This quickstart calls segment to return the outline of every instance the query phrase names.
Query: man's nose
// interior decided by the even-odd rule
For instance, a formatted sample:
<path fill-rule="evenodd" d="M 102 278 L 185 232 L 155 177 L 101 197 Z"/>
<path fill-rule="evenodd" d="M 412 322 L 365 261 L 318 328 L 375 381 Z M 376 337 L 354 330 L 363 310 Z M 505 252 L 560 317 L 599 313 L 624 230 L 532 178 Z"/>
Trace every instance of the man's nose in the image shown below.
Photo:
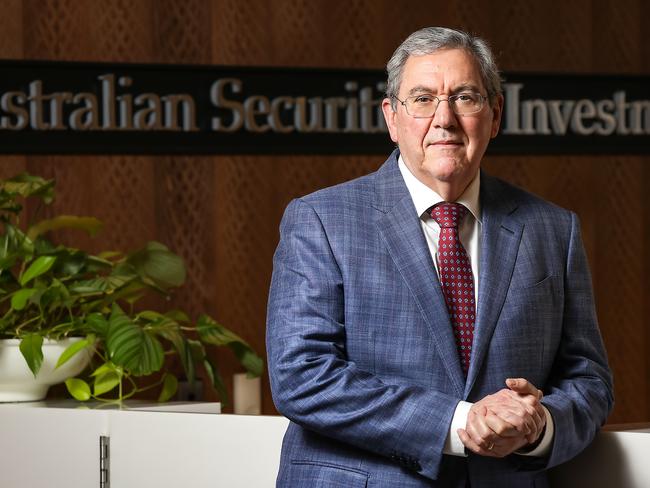
<path fill-rule="evenodd" d="M 452 109 L 451 104 L 447 99 L 441 99 L 439 102 L 433 117 L 433 125 L 436 127 L 447 128 L 455 126 L 457 122 L 457 118 L 455 114 Z"/>

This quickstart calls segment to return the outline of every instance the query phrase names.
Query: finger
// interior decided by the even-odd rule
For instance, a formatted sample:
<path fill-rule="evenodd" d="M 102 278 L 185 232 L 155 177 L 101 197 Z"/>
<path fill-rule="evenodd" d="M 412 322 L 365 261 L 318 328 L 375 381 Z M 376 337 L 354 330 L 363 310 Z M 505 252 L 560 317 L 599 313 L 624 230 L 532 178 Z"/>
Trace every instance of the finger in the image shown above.
<path fill-rule="evenodd" d="M 540 428 L 541 419 L 536 408 L 542 408 L 536 397 L 530 394 L 521 394 L 505 388 L 495 393 L 487 396 L 475 404 L 470 411 L 481 416 L 485 416 L 487 411 L 509 424 L 522 436 L 536 435 Z M 483 447 L 487 445 L 485 441 L 492 442 L 509 428 L 497 419 L 492 419 L 487 427 L 496 434 L 492 435 L 477 423 L 466 427 L 475 442 Z"/>
<path fill-rule="evenodd" d="M 495 453 L 493 452 L 494 448 L 494 444 L 487 446 L 493 448 L 490 450 L 483 448 L 478 444 L 474 441 L 467 431 L 463 429 L 458 429 L 457 433 L 461 441 L 466 448 L 475 453 L 479 455 L 491 457 L 497 457 Z"/>
<path fill-rule="evenodd" d="M 517 401 L 506 404 L 494 404 L 489 407 L 490 412 L 512 425 L 518 432 L 526 435 L 537 429 L 536 424 L 533 416 L 534 410 L 533 408 L 522 403 L 522 402 Z"/>
<path fill-rule="evenodd" d="M 525 439 L 521 437 L 513 438 L 508 438 L 493 444 L 488 445 L 487 448 L 482 447 L 475 442 L 464 429 L 458 429 L 457 433 L 463 444 L 466 448 L 476 454 L 489 457 L 501 458 L 513 453 L 518 449 L 526 445 Z"/>
<path fill-rule="evenodd" d="M 522 405 L 526 413 L 534 422 L 536 430 L 540 430 L 544 425 L 546 420 L 546 416 L 543 408 L 540 402 L 536 402 L 532 405 L 527 402 L 522 402 Z"/>
<path fill-rule="evenodd" d="M 521 436 L 522 434 L 516 427 L 491 411 L 489 411 L 485 417 L 485 421 L 487 426 L 498 436 L 502 438 Z"/>
<path fill-rule="evenodd" d="M 471 439 L 480 447 L 484 449 L 493 444 L 498 436 L 490 429 L 485 419 L 485 416 L 476 414 L 470 409 L 467 420 L 465 430 Z"/>
<path fill-rule="evenodd" d="M 537 430 L 537 428 L 533 418 L 525 413 L 523 409 L 516 411 L 511 411 L 505 410 L 494 414 L 511 425 L 519 433 L 523 435 L 527 435 Z"/>
<path fill-rule="evenodd" d="M 502 389 L 496 393 L 485 398 L 484 404 L 488 407 L 495 405 L 513 405 L 518 406 L 519 404 L 524 403 L 534 407 L 540 403 L 536 396 L 528 393 L 519 393 L 515 391 L 507 389 Z"/>
<path fill-rule="evenodd" d="M 506 381 L 506 386 L 512 390 L 518 393 L 523 394 L 529 394 L 535 396 L 538 400 L 542 398 L 543 393 L 539 390 L 530 382 L 523 378 L 507 378 Z"/>
<path fill-rule="evenodd" d="M 529 429 L 539 431 L 545 425 L 545 414 L 542 405 L 538 399 L 532 395 L 528 394 L 522 394 L 512 391 L 508 391 L 509 395 L 503 395 L 500 397 L 502 405 L 498 408 L 493 407 L 494 403 L 489 404 L 489 408 L 506 420 L 517 426 L 521 432 L 523 423 L 527 425 Z M 519 416 L 522 420 L 516 420 Z"/>
<path fill-rule="evenodd" d="M 543 408 L 540 403 L 538 407 L 534 408 L 534 417 L 538 430 L 541 430 L 545 426 L 546 422 L 546 415 Z"/>
<path fill-rule="evenodd" d="M 485 415 L 487 412 L 487 407 L 486 405 L 477 403 L 472 407 L 471 411 L 477 414 L 478 415 Z"/>
<path fill-rule="evenodd" d="M 546 424 L 546 414 L 542 406 L 540 404 L 539 408 L 535 409 L 536 430 L 536 434 L 534 437 L 533 441 L 537 439 L 544 429 Z"/>
<path fill-rule="evenodd" d="M 517 422 L 523 422 L 525 425 L 529 432 L 524 432 L 522 431 L 530 443 L 537 439 L 543 430 L 546 422 L 546 417 L 541 406 L 538 408 L 533 408 L 527 405 L 525 407 L 525 413 L 519 420 L 515 419 L 508 419 L 512 424 L 518 425 Z"/>

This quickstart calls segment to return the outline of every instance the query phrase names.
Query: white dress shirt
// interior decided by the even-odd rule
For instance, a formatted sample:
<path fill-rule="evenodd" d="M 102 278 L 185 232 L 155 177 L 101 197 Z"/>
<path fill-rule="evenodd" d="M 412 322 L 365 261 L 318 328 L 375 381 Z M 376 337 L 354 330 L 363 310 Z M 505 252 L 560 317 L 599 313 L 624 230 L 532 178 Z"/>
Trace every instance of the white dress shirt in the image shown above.
<path fill-rule="evenodd" d="M 471 264 L 474 284 L 475 300 L 478 307 L 479 270 L 481 243 L 481 231 L 482 227 L 480 201 L 480 170 L 464 192 L 456 201 L 466 207 L 469 211 L 459 226 L 459 239 L 466 250 Z M 440 226 L 426 211 L 435 204 L 445 201 L 442 197 L 415 177 L 410 171 L 400 155 L 398 161 L 399 168 L 410 194 L 419 217 L 422 229 L 437 272 L 439 268 L 437 255 Z M 465 428 L 470 407 L 474 404 L 468 402 L 460 401 L 456 408 L 450 427 L 443 452 L 451 455 L 466 456 L 465 447 L 457 433 L 457 429 Z M 546 427 L 543 438 L 537 447 L 533 451 L 519 454 L 533 456 L 543 456 L 549 451 L 554 431 L 552 417 L 547 409 L 543 406 L 546 417 Z"/>

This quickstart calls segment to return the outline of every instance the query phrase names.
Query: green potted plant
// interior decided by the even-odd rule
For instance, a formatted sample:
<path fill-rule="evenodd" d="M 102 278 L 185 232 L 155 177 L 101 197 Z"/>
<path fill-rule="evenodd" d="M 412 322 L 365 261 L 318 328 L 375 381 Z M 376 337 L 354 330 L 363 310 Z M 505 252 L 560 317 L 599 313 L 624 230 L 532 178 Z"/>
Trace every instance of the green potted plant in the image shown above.
<path fill-rule="evenodd" d="M 25 200 L 31 199 L 40 204 L 50 205 L 54 197 L 54 181 L 26 174 L 0 181 L 0 339 L 14 344 L 35 380 L 39 378 L 47 364 L 54 374 L 70 367 L 73 376 L 83 369 L 87 374 L 64 380 L 69 393 L 78 400 L 121 400 L 153 388 L 159 388 L 159 400 L 164 401 L 174 397 L 178 383 L 177 377 L 165 367 L 165 356 L 178 355 L 186 377 L 191 382 L 195 380 L 197 369 L 202 368 L 223 400 L 226 391 L 206 348 L 214 346 L 228 346 L 251 376 L 262 375 L 263 361 L 243 339 L 207 315 L 202 315 L 194 322 L 181 310 L 152 310 L 140 306 L 142 298 L 152 293 L 166 295 L 184 282 L 186 273 L 182 259 L 160 243 L 150 242 L 141 248 L 125 254 L 113 251 L 91 254 L 82 250 L 51 242 L 47 237 L 51 231 L 76 228 L 94 234 L 101 229 L 101 222 L 94 218 L 63 215 L 34 222 L 23 222 Z M 54 365 L 44 352 L 50 344 L 63 345 Z M 9 354 L 0 347 L 0 376 Z"/>

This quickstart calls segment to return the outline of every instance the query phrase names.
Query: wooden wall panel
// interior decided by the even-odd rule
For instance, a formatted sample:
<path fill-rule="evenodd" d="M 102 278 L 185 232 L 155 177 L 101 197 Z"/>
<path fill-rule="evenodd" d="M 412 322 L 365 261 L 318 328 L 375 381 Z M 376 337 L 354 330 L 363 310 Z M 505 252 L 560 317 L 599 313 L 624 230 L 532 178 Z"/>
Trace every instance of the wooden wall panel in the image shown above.
<path fill-rule="evenodd" d="M 650 73 L 650 46 L 643 34 L 650 7 L 644 0 L 549 0 L 545 2 L 513 2 L 506 0 L 452 0 L 445 2 L 374 0 L 187 0 L 0 0 L 0 58 L 289 66 L 382 68 L 399 42 L 415 29 L 429 25 L 447 25 L 476 32 L 490 40 L 504 71 Z M 188 284 L 173 298 L 171 305 L 189 306 L 193 315 L 205 310 L 236 330 L 263 353 L 266 301 L 279 220 L 289 199 L 367 173 L 382 164 L 382 156 L 16 156 L 0 156 L 0 177 L 25 170 L 57 178 L 59 190 L 56 211 L 97 215 L 107 223 L 100 241 L 77 235 L 61 235 L 62 239 L 92 248 L 128 249 L 153 238 L 162 241 L 181 254 L 188 264 Z M 643 298 L 650 288 L 650 262 L 645 253 L 650 234 L 649 156 L 520 156 L 487 156 L 485 169 L 579 213 L 592 271 L 601 326 L 616 376 L 617 402 L 612 422 L 650 420 L 649 304 Z M 228 353 L 217 356 L 226 377 L 239 369 Z M 264 412 L 274 411 L 265 381 Z"/>
<path fill-rule="evenodd" d="M 274 55 L 273 63 L 282 66 L 323 66 L 326 58 L 331 33 L 322 28 L 323 17 L 327 14 L 328 8 L 324 3 L 307 0 L 279 0 L 274 2 L 270 13 L 272 29 L 270 33 L 270 39 Z"/>
<path fill-rule="evenodd" d="M 212 0 L 212 58 L 212 62 L 220 64 L 243 65 L 261 64 L 266 65 L 272 65 L 272 53 L 274 52 L 271 31 L 273 27 L 280 27 L 267 22 L 271 17 L 272 8 L 271 2 L 262 0 L 251 2 L 242 2 L 238 0 Z M 286 47 L 282 46 L 278 51 L 283 51 Z"/>
<path fill-rule="evenodd" d="M 24 26 L 23 35 L 25 59 L 36 59 L 83 60 L 93 57 L 94 46 L 92 32 L 88 27 L 91 19 L 91 3 L 87 1 L 63 0 L 23 0 L 23 16 Z"/>
<path fill-rule="evenodd" d="M 612 366 L 617 383 L 617 408 L 627 416 L 634 418 L 646 418 L 648 407 L 648 378 L 644 369 L 648 354 L 642 347 L 647 336 L 647 319 L 643 316 L 647 292 L 643 288 L 645 279 L 643 274 L 644 242 L 638 237 L 643 236 L 644 190 L 644 183 L 642 179 L 644 162 L 636 158 L 613 157 L 600 175 L 601 179 L 601 188 L 610 190 L 595 194 L 601 232 L 597 237 L 595 258 L 597 279 L 596 284 L 599 318 L 605 326 L 603 332 L 612 360 Z"/>
<path fill-rule="evenodd" d="M 613 71 L 619 73 L 637 73 L 641 71 L 647 73 L 650 66 L 643 66 L 642 49 L 648 43 L 644 41 L 647 21 L 641 15 L 644 10 L 642 6 L 645 2 L 641 0 L 629 0 L 620 4 L 603 0 L 596 0 L 593 4 L 593 25 L 595 34 L 592 38 L 592 44 L 594 52 L 592 70 L 597 71 Z"/>
<path fill-rule="evenodd" d="M 156 48 L 153 58 L 161 62 L 202 64 L 209 63 L 211 59 L 210 52 L 211 26 L 210 22 L 211 16 L 211 5 L 203 0 L 185 0 L 181 2 L 170 0 L 158 0 L 153 3 L 154 13 L 153 26 L 156 38 Z"/>
<path fill-rule="evenodd" d="M 1 5 L 2 9 L 2 14 L 0 17 L 0 58 L 13 59 L 21 59 L 23 56 L 23 24 L 22 20 L 23 12 L 23 4 L 22 0 L 4 0 Z"/>
<path fill-rule="evenodd" d="M 26 163 L 25 157 L 21 156 L 0 156 L 0 178 L 7 178 L 23 172 L 25 171 Z"/>
<path fill-rule="evenodd" d="M 90 12 L 88 21 L 92 40 L 89 46 L 84 46 L 84 58 L 91 55 L 93 60 L 109 62 L 151 62 L 158 61 L 161 46 L 155 46 L 155 36 L 159 32 L 160 22 L 156 22 L 154 7 L 159 4 L 154 0 L 115 0 L 106 2 L 99 0 L 82 0 L 74 3 L 86 5 Z"/>
<path fill-rule="evenodd" d="M 88 178 L 93 188 L 92 198 L 88 203 L 91 214 L 98 216 L 106 225 L 103 233 L 115 249 L 124 251 L 142 246 L 145 242 L 159 238 L 157 230 L 158 226 L 156 193 L 161 183 L 156 177 L 157 160 L 151 157 L 120 156 L 95 158 L 84 157 L 81 164 L 85 165 L 90 174 Z M 102 177 L 91 176 L 96 172 L 103 175 Z"/>

